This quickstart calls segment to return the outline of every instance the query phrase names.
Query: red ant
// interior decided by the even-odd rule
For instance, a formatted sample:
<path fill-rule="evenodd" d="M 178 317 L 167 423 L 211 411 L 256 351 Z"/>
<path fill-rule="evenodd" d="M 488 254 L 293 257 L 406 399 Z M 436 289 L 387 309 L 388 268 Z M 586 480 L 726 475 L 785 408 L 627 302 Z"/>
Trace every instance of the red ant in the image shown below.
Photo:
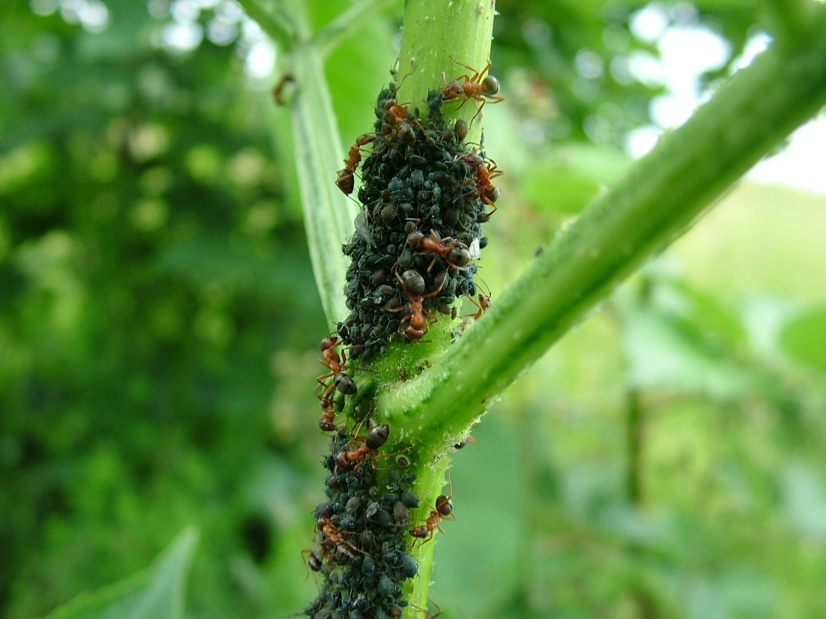
<path fill-rule="evenodd" d="M 403 335 L 412 341 L 417 341 L 427 333 L 429 329 L 427 317 L 436 323 L 438 320 L 435 315 L 423 306 L 424 299 L 438 295 L 445 283 L 446 279 L 446 275 L 442 279 L 441 283 L 437 289 L 425 295 L 417 295 L 411 293 L 404 279 L 396 272 L 396 276 L 399 280 L 402 286 L 403 291 L 409 300 L 408 304 L 395 308 L 386 310 L 390 312 L 401 312 L 405 310 L 410 310 L 409 314 L 404 315 L 400 322 L 399 329 L 399 333 Z M 405 323 L 408 323 L 407 328 L 403 328 Z"/>
<path fill-rule="evenodd" d="M 479 308 L 477 313 L 468 315 L 474 318 L 474 320 L 478 320 L 481 316 L 491 305 L 491 300 L 489 296 L 479 292 L 478 297 L 479 301 L 478 302 L 474 299 L 470 297 L 470 301 Z"/>
<path fill-rule="evenodd" d="M 487 294 L 479 292 L 478 295 L 478 303 L 473 297 L 469 297 L 470 302 L 480 309 L 476 313 L 463 316 L 463 317 L 471 317 L 475 320 L 478 320 L 487 309 L 491 306 L 490 289 L 487 287 Z"/>
<path fill-rule="evenodd" d="M 407 108 L 402 104 L 398 104 L 395 99 L 390 99 L 385 104 L 386 115 L 394 122 L 387 122 L 383 123 L 383 127 L 387 127 L 393 130 L 394 124 L 397 128 L 395 132 L 391 131 L 384 134 L 386 139 L 396 136 L 409 144 L 413 144 L 416 139 L 416 135 L 412 125 L 414 123 L 421 126 L 417 118 L 408 119 Z"/>
<path fill-rule="evenodd" d="M 452 515 L 453 506 L 452 501 L 450 496 L 440 495 L 436 500 L 436 504 L 434 509 L 430 513 L 424 524 L 410 529 L 409 532 L 412 537 L 423 539 L 423 544 L 433 538 L 435 528 L 444 534 L 444 530 L 439 525 L 439 520 L 456 520 L 455 515 Z"/>
<path fill-rule="evenodd" d="M 337 172 L 336 186 L 346 195 L 350 195 L 354 188 L 354 175 L 362 157 L 362 147 L 376 139 L 374 135 L 368 134 L 362 134 L 357 138 L 354 146 L 350 147 L 347 159 L 344 160 L 345 168 Z"/>
<path fill-rule="evenodd" d="M 273 97 L 277 105 L 284 106 L 288 104 L 292 94 L 294 93 L 294 86 L 289 90 L 287 90 L 288 85 L 295 84 L 296 80 L 295 76 L 290 73 L 285 73 L 273 89 Z"/>
<path fill-rule="evenodd" d="M 486 102 L 490 100 L 495 103 L 503 101 L 504 97 L 496 96 L 500 87 L 497 79 L 490 75 L 486 75 L 492 64 L 490 60 L 482 71 L 475 71 L 472 67 L 459 62 L 449 55 L 453 61 L 471 71 L 473 75 L 464 74 L 458 77 L 445 85 L 442 96 L 443 100 L 464 97 L 464 101 L 459 105 L 460 109 L 468 100 L 473 99 L 482 103 L 470 123 L 481 113 Z"/>
<path fill-rule="evenodd" d="M 334 422 L 335 412 L 333 398 L 326 397 L 321 399 L 321 404 L 322 414 L 319 420 L 319 426 L 322 431 L 335 431 L 338 427 Z"/>
<path fill-rule="evenodd" d="M 365 437 L 356 437 L 355 440 L 364 440 L 362 445 L 352 450 L 339 452 L 336 456 L 336 463 L 340 466 L 345 467 L 353 463 L 359 463 L 357 466 L 364 462 L 367 456 L 370 455 L 375 468 L 375 461 L 378 449 L 385 444 L 389 436 L 389 424 L 381 424 L 370 429 Z"/>
<path fill-rule="evenodd" d="M 335 349 L 339 344 L 338 337 L 335 333 L 321 340 L 320 348 L 322 355 L 321 363 L 332 371 L 317 378 L 318 383 L 324 387 L 324 391 L 319 397 L 322 401 L 322 408 L 324 408 L 324 400 L 328 399 L 333 390 L 337 389 L 346 395 L 356 394 L 357 389 L 354 380 L 342 372 L 350 368 L 346 366 L 347 358 L 344 350 L 339 354 Z M 324 381 L 333 376 L 333 380 L 328 386 Z"/>
<path fill-rule="evenodd" d="M 480 222 L 486 222 L 497 209 L 495 203 L 500 194 L 500 190 L 491 184 L 492 179 L 504 174 L 503 171 L 498 170 L 497 165 L 492 159 L 486 159 L 477 153 L 468 153 L 460 157 L 471 169 L 475 169 L 476 181 L 480 199 L 494 209 L 477 220 Z"/>
<path fill-rule="evenodd" d="M 317 520 L 317 528 L 327 539 L 319 543 L 319 546 L 332 545 L 348 554 L 351 554 L 343 548 L 342 544 L 348 546 L 354 550 L 363 554 L 368 554 L 358 548 L 351 542 L 345 539 L 335 523 L 333 523 L 329 517 L 323 516 Z M 316 555 L 311 553 L 311 557 Z"/>
<path fill-rule="evenodd" d="M 320 544 L 315 544 L 312 549 L 305 549 L 301 551 L 301 556 L 308 555 L 306 563 L 312 571 L 317 572 L 321 570 L 323 566 L 324 550 Z"/>
<path fill-rule="evenodd" d="M 453 446 L 455 450 L 461 449 L 470 443 L 475 444 L 477 443 L 476 439 L 468 432 L 467 436 L 460 440 L 461 441 Z M 473 427 L 476 427 L 476 424 L 473 424 Z"/>
<path fill-rule="evenodd" d="M 458 270 L 463 270 L 470 260 L 470 254 L 466 245 L 463 243 L 450 237 L 440 238 L 434 230 L 431 230 L 430 237 L 426 236 L 420 231 L 413 229 L 408 235 L 407 240 L 407 244 L 415 250 L 423 250 L 426 252 L 434 253 L 441 257 L 451 267 Z M 434 258 L 427 270 L 428 274 L 430 272 L 436 259 Z"/>

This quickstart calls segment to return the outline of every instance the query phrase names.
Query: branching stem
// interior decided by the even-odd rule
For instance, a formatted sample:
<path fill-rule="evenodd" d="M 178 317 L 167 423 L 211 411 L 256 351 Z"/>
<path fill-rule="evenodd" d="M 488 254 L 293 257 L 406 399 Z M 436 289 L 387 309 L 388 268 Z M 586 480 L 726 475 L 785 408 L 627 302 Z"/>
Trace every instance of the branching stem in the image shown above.
<path fill-rule="evenodd" d="M 826 21 L 823 8 L 806 46 L 771 48 L 759 56 L 751 66 L 739 72 L 681 128 L 663 136 L 651 154 L 636 162 L 618 184 L 601 196 L 530 265 L 525 274 L 498 297 L 490 310 L 428 371 L 394 390 L 380 393 L 377 400 L 379 413 L 400 428 L 424 427 L 452 438 L 465 430 L 483 413 L 494 399 L 633 270 L 684 232 L 711 202 L 718 198 L 735 180 L 826 103 L 826 38 L 816 34 Z M 445 447 L 434 443 L 428 456 L 439 459 Z"/>

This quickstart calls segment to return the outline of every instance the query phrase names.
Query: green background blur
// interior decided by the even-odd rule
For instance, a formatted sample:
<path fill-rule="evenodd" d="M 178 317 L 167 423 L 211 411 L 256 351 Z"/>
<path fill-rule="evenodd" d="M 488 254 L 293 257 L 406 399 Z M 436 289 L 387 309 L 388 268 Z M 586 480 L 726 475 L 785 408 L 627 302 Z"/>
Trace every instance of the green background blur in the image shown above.
<path fill-rule="evenodd" d="M 0 618 L 39 617 L 63 602 L 141 570 L 189 524 L 202 532 L 188 587 L 188 618 L 279 618 L 305 607 L 317 591 L 299 554 L 313 539 L 312 509 L 323 497 L 321 457 L 329 440 L 318 431 L 314 378 L 320 372 L 318 343 L 327 331 L 312 277 L 295 189 L 288 110 L 274 108 L 269 92 L 279 73 L 256 78 L 251 58 L 266 58 L 268 49 L 234 4 L 212 1 L 5 0 L 0 12 Z M 456 517 L 439 536 L 433 597 L 448 618 L 821 618 L 826 616 L 826 253 L 826 198 L 786 188 L 744 183 L 670 250 L 647 265 L 502 396 L 473 434 L 478 442 L 457 453 L 451 474 Z M 545 243 L 629 162 L 620 149 L 630 132 L 648 124 L 649 104 L 663 89 L 628 70 L 635 53 L 657 61 L 658 48 L 632 36 L 628 25 L 641 8 L 663 16 L 671 28 L 704 28 L 729 42 L 728 62 L 701 77 L 703 88 L 725 73 L 758 27 L 752 2 L 646 3 L 500 0 L 492 57 L 507 102 L 485 107 L 486 147 L 505 174 L 480 273 L 496 299 Z M 373 102 L 395 57 L 402 3 L 395 4 L 336 48 L 326 67 L 344 145 L 371 126 Z M 334 18 L 345 4 L 310 2 L 317 26 Z"/>

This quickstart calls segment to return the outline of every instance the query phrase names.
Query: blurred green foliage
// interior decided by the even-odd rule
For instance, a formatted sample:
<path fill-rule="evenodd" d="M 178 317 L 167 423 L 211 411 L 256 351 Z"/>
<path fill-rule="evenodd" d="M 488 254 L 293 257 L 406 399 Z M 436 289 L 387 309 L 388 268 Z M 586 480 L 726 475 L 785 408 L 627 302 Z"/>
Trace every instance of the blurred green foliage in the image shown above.
<path fill-rule="evenodd" d="M 311 393 L 324 326 L 295 201 L 287 111 L 274 109 L 267 89 L 277 78 L 255 79 L 244 67 L 257 35 L 231 3 L 15 0 L 0 10 L 0 364 L 0 618 L 38 617 L 76 596 L 141 570 L 187 526 L 202 531 L 189 584 L 187 617 L 278 617 L 304 607 L 316 591 L 299 557 L 312 540 L 312 508 L 322 495 L 317 403 Z M 822 248 L 803 232 L 824 229 L 823 201 L 789 192 L 739 194 L 746 209 L 722 206 L 728 218 L 690 232 L 684 250 L 658 260 L 621 290 L 510 390 L 474 434 L 479 442 L 458 453 L 452 475 L 457 518 L 438 539 L 435 597 L 448 617 L 814 618 L 826 615 L 822 584 L 826 571 L 826 446 Z M 661 91 L 626 71 L 631 52 L 659 53 L 633 36 L 627 23 L 645 2 L 501 2 L 492 58 L 509 102 L 486 108 L 487 147 L 503 169 L 503 207 L 494 219 L 482 275 L 496 295 L 561 225 L 624 168 L 618 149 L 629 131 L 647 124 L 650 99 Z M 389 7 L 385 17 L 357 32 L 332 54 L 327 69 L 345 145 L 372 123 L 371 103 L 392 65 L 400 7 Z M 751 1 L 655 4 L 673 25 L 707 26 L 730 42 L 730 58 L 705 79 L 722 76 L 756 28 Z M 772 255 L 770 242 L 786 225 L 798 232 Z M 335 18 L 334 4 L 317 1 L 316 24 Z M 175 47 L 173 33 L 196 37 L 186 50 Z M 753 226 L 752 208 L 766 221 L 783 206 L 769 227 Z"/>

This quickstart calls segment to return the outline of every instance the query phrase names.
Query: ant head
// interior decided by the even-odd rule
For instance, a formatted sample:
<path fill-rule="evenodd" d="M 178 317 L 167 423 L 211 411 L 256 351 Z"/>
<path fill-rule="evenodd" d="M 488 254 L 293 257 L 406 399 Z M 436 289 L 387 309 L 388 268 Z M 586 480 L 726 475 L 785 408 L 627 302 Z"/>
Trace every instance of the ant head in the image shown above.
<path fill-rule="evenodd" d="M 321 342 L 319 348 L 321 351 L 325 351 L 334 348 L 338 345 L 338 335 L 335 333 L 329 336 L 324 338 Z"/>

